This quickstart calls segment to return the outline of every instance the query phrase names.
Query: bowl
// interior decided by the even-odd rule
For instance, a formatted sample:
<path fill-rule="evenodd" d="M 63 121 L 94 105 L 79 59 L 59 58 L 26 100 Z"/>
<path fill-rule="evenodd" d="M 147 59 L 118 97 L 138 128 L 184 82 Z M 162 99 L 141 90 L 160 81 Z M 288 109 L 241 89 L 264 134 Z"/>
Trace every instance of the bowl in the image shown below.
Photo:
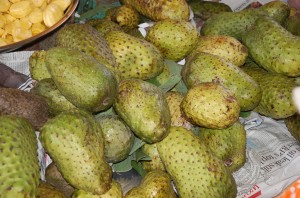
<path fill-rule="evenodd" d="M 2 46 L 0 46 L 0 53 L 9 52 L 13 51 L 30 44 L 35 42 L 44 37 L 50 34 L 56 30 L 60 27 L 72 16 L 76 9 L 79 2 L 79 0 L 72 0 L 72 2 L 65 12 L 65 14 L 62 19 L 61 19 L 55 24 L 44 31 L 27 39 L 22 40 L 17 42 Z"/>

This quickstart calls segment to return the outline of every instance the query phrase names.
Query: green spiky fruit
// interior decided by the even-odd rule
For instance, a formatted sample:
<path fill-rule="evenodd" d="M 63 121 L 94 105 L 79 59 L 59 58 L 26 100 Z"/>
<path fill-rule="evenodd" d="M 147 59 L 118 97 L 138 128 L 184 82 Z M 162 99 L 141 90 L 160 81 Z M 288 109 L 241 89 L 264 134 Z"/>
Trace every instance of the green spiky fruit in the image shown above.
<path fill-rule="evenodd" d="M 50 198 L 48 197 L 55 198 L 66 198 L 66 196 L 61 192 L 57 189 L 51 185 L 45 182 L 40 182 L 39 187 L 38 185 L 37 196 L 35 197 L 40 198 Z"/>
<path fill-rule="evenodd" d="M 168 105 L 170 110 L 171 120 L 171 126 L 181 126 L 187 129 L 192 129 L 193 125 L 189 122 L 183 113 L 181 107 L 181 103 L 185 95 L 179 92 L 171 91 L 170 91 L 166 93 L 166 97 Z"/>
<path fill-rule="evenodd" d="M 140 22 L 140 18 L 139 14 L 136 10 L 136 9 L 129 5 L 120 5 L 122 6 L 115 7 L 109 10 L 108 14 L 107 12 L 105 18 L 115 22 L 125 30 L 127 30 L 138 27 L 138 26 Z"/>
<path fill-rule="evenodd" d="M 240 40 L 243 33 L 252 28 L 251 27 L 259 17 L 266 15 L 272 17 L 279 22 L 282 22 L 288 17 L 290 10 L 289 6 L 285 2 L 279 1 L 274 1 L 263 5 L 259 8 L 255 9 L 247 9 L 237 12 L 224 12 L 213 16 L 208 19 L 202 27 L 201 32 L 202 35 L 226 35 L 234 37 Z M 256 35 L 257 36 L 260 34 Z"/>
<path fill-rule="evenodd" d="M 239 103 L 240 107 L 242 111 L 248 111 L 254 109 L 258 104 L 261 98 L 262 93 L 260 88 L 257 82 L 251 77 L 238 67 L 216 55 L 201 52 L 196 54 L 190 59 L 186 62 L 182 70 L 182 76 L 185 83 L 188 87 L 193 87 L 199 83 L 208 82 L 213 82 L 218 83 L 229 89 L 233 93 L 237 99 Z"/>
<path fill-rule="evenodd" d="M 174 198 L 177 196 L 176 195 L 173 188 L 171 184 L 171 179 L 169 175 L 165 172 L 156 170 L 157 171 L 152 171 L 147 173 L 142 180 L 139 186 L 133 188 L 129 191 L 128 191 L 124 197 L 125 198 L 143 198 L 147 197 L 164 198 Z"/>
<path fill-rule="evenodd" d="M 218 197 L 235 198 L 237 194 L 237 189 L 235 181 L 231 174 L 220 159 L 218 159 L 202 141 L 190 131 L 182 127 L 171 127 L 169 135 L 163 140 L 157 144 L 159 154 L 164 164 L 174 183 L 180 198 L 189 197 L 198 198 L 209 197 Z"/>
<path fill-rule="evenodd" d="M 142 160 L 141 163 L 143 167 L 143 168 L 146 172 L 155 171 L 153 170 L 158 170 L 165 171 L 164 165 L 163 164 L 159 156 L 156 143 L 152 144 L 147 144 L 146 142 L 141 148 L 142 151 L 152 159 L 150 160 Z"/>
<path fill-rule="evenodd" d="M 221 57 L 237 66 L 240 66 L 244 64 L 248 55 L 248 51 L 246 47 L 239 41 L 233 37 L 224 35 L 211 35 L 207 36 L 200 36 L 195 47 L 186 59 L 190 59 L 195 54 L 199 52 L 204 52 L 216 55 Z"/>
<path fill-rule="evenodd" d="M 297 113 L 285 119 L 284 120 L 285 123 L 287 128 L 292 136 L 297 140 L 300 141 L 300 115 Z"/>
<path fill-rule="evenodd" d="M 270 18 L 266 17 L 260 17 L 255 23 L 252 29 L 248 31 L 243 35 L 242 39 L 243 43 L 247 46 L 250 55 L 255 62 L 267 70 L 273 72 L 283 74 L 289 76 L 295 77 L 300 75 L 300 54 L 298 53 L 300 49 L 300 38 L 293 35 L 289 32 L 283 27 L 275 21 Z"/>
<path fill-rule="evenodd" d="M 168 1 L 160 0 L 154 0 L 150 1 L 146 0 L 121 0 L 120 2 L 126 5 L 130 5 L 134 7 L 139 13 L 145 16 L 154 21 L 159 21 L 165 19 L 185 20 L 186 22 L 189 18 L 189 8 L 187 2 L 184 0 L 172 0 Z"/>
<path fill-rule="evenodd" d="M 29 91 L 33 93 L 44 97 L 48 105 L 49 109 L 49 113 L 53 116 L 57 115 L 62 112 L 65 111 L 73 110 L 78 108 L 75 106 L 65 98 L 57 88 L 52 78 L 45 78 L 41 80 Z"/>
<path fill-rule="evenodd" d="M 124 123 L 119 116 L 115 115 L 105 115 L 96 117 L 97 122 L 100 124 L 104 136 L 105 142 L 104 141 L 105 147 L 105 156 L 107 161 L 112 163 L 119 162 L 123 160 L 128 157 L 129 153 L 130 152 L 134 142 L 134 135 L 131 131 L 129 127 Z"/>
<path fill-rule="evenodd" d="M 117 62 L 118 66 L 112 69 L 118 72 L 122 78 L 138 78 L 144 80 L 152 78 L 156 76 L 162 72 L 164 67 L 163 57 L 160 51 L 151 43 L 143 39 L 138 38 L 130 35 L 124 32 L 118 31 L 112 31 L 104 35 L 109 45 L 112 50 Z"/>
<path fill-rule="evenodd" d="M 190 0 L 188 2 L 188 3 L 192 10 L 195 16 L 201 18 L 202 20 L 206 20 L 212 16 L 213 15 L 218 14 L 222 12 L 232 12 L 232 10 L 227 4 L 219 2 L 209 1 Z"/>
<path fill-rule="evenodd" d="M 236 171 L 242 167 L 245 163 L 246 159 L 246 132 L 243 125 L 237 120 L 233 125 L 227 128 L 223 129 L 214 129 L 202 128 L 200 129 L 199 138 L 202 141 L 207 145 L 207 147 L 211 149 L 212 153 L 224 162 L 225 166 L 232 172 Z"/>
<path fill-rule="evenodd" d="M 33 53 L 29 58 L 29 69 L 31 77 L 31 78 L 36 80 L 39 81 L 45 78 L 51 78 L 51 76 L 47 69 L 45 62 L 46 51 L 44 50 L 38 50 L 34 52 Z"/>
<path fill-rule="evenodd" d="M 289 16 L 286 20 L 286 22 L 285 20 L 283 27 L 284 25 L 285 29 L 292 33 L 292 34 L 296 36 L 300 36 L 300 14 L 297 15 L 291 16 Z"/>
<path fill-rule="evenodd" d="M 96 59 L 101 63 L 110 68 L 116 66 L 116 61 L 114 56 L 106 41 L 95 28 L 87 24 L 73 23 L 74 24 L 69 24 L 60 29 L 56 37 L 56 46 L 66 47 L 76 49 L 80 51 L 88 54 L 92 56 Z"/>
<path fill-rule="evenodd" d="M 0 170 L 0 197 L 6 198 L 11 197 L 18 198 L 35 197 L 36 195 L 39 182 L 40 173 L 37 155 L 37 141 L 34 129 L 30 122 L 23 118 L 16 116 L 0 116 L 0 140 L 1 138 L 0 147 L 0 161 L 1 165 Z"/>
<path fill-rule="evenodd" d="M 63 112 L 50 120 L 41 128 L 41 132 L 40 139 L 43 146 L 56 164 L 58 169 L 66 180 L 69 183 L 76 188 L 81 189 L 94 194 L 102 194 L 106 192 L 111 188 L 112 170 L 108 163 L 106 162 L 104 152 L 104 138 L 101 129 L 99 125 L 91 114 L 81 111 L 74 112 Z"/>
<path fill-rule="evenodd" d="M 92 194 L 87 192 L 83 190 L 75 190 L 72 196 L 72 198 L 122 198 L 123 196 L 121 185 L 116 181 L 114 180 L 112 180 L 112 185 L 111 187 L 106 193 L 99 195 Z"/>
<path fill-rule="evenodd" d="M 65 98 L 77 107 L 93 112 L 96 112 L 107 109 L 111 106 L 115 97 L 117 90 L 117 82 L 115 77 L 109 69 L 92 57 L 86 54 L 74 49 L 59 47 L 48 49 L 46 56 L 46 61 L 48 70 L 50 73 L 54 82 L 58 89 Z"/>
<path fill-rule="evenodd" d="M 181 20 L 173 20 L 167 19 L 169 20 L 162 20 L 157 22 L 152 26 L 149 29 L 145 38 L 148 41 L 155 45 L 161 52 L 165 58 L 176 61 L 180 61 L 184 58 L 191 52 L 195 45 L 199 35 L 197 29 L 189 22 Z"/>
<path fill-rule="evenodd" d="M 186 117 L 190 120 L 197 125 L 209 128 L 219 129 L 226 128 L 230 126 L 238 119 L 240 111 L 240 106 L 236 98 L 233 93 L 223 86 L 219 84 L 210 82 L 208 83 L 200 83 L 188 90 L 188 91 L 181 103 L 181 107 Z"/>
<path fill-rule="evenodd" d="M 293 88 L 297 86 L 293 78 L 289 78 L 283 75 L 268 72 L 257 65 L 253 62 L 249 62 L 242 68 L 245 72 L 253 78 L 258 83 L 261 88 L 262 92 L 262 97 L 258 105 L 254 110 L 255 111 L 263 115 L 276 119 L 282 119 L 291 116 L 297 112 L 297 110 L 292 98 L 292 92 Z"/>
<path fill-rule="evenodd" d="M 161 89 L 150 83 L 139 79 L 125 79 L 119 83 L 118 93 L 114 103 L 114 108 L 119 116 L 120 116 L 137 136 L 143 140 L 148 143 L 154 143 L 162 140 L 168 133 L 170 125 L 170 114 L 167 102 L 164 94 Z"/>

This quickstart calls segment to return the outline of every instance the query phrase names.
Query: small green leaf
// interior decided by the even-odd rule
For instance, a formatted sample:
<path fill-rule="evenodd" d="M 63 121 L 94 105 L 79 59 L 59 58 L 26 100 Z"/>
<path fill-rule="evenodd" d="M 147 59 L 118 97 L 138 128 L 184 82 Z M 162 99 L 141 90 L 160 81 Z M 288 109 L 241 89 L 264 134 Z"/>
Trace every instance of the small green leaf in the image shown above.
<path fill-rule="evenodd" d="M 131 170 L 132 168 L 131 161 L 135 160 L 134 159 L 134 156 L 133 155 L 129 155 L 126 159 L 120 162 L 116 163 L 113 164 L 112 167 L 115 172 L 126 172 Z"/>
<path fill-rule="evenodd" d="M 250 116 L 251 112 L 252 111 L 247 111 L 245 112 L 240 112 L 240 115 L 238 116 L 245 118 L 249 116 Z"/>
<path fill-rule="evenodd" d="M 101 112 L 100 112 L 94 116 L 97 118 L 105 115 L 116 115 L 115 111 L 114 111 L 113 107 L 111 107 L 105 111 Z"/>
<path fill-rule="evenodd" d="M 140 139 L 136 137 L 135 138 L 134 143 L 132 148 L 129 154 L 130 155 L 131 155 L 145 144 L 145 142 L 144 142 Z"/>
<path fill-rule="evenodd" d="M 146 154 L 140 149 L 139 149 L 134 153 L 135 157 L 135 160 L 138 162 L 142 160 L 144 161 L 148 161 L 151 160 L 151 157 Z"/>
<path fill-rule="evenodd" d="M 175 61 L 165 59 L 165 63 L 169 68 L 170 73 L 170 77 L 168 81 L 162 85 L 158 86 L 165 92 L 166 92 L 172 89 L 181 79 L 181 72 L 182 66 L 176 63 Z"/>
<path fill-rule="evenodd" d="M 187 93 L 188 89 L 182 79 L 174 88 L 174 90 L 179 92 L 183 94 Z"/>
<path fill-rule="evenodd" d="M 135 161 L 131 161 L 132 168 L 138 172 L 138 174 L 140 174 L 143 178 L 146 174 L 146 172 L 143 168 L 142 164 L 139 162 Z"/>

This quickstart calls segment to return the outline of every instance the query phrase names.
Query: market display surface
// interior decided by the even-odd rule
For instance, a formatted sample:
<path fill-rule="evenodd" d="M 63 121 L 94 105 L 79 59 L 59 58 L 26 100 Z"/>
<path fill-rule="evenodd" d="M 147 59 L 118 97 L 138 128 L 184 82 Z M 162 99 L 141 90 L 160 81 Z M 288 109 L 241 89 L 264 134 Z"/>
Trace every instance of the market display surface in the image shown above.
<path fill-rule="evenodd" d="M 71 22 L 64 23 L 51 35 L 52 43 L 43 49 L 28 50 L 24 48 L 14 52 L 0 53 L 0 198 L 14 197 L 131 198 L 165 198 L 169 197 L 194 198 L 214 197 L 219 198 L 282 197 L 295 196 L 296 191 L 284 190 L 300 178 L 300 117 L 293 93 L 299 85 L 300 67 L 300 17 L 297 2 L 267 1 L 244 3 L 238 6 L 222 2 L 188 0 L 155 0 L 147 2 L 138 0 L 124 0 L 111 2 L 80 1 Z M 14 16 L 17 24 L 34 14 L 39 9 L 43 12 L 42 1 L 0 1 L 1 16 L 12 15 L 20 5 L 34 5 Z M 15 35 L 16 30 L 9 32 L 3 21 L 4 33 L 0 35 L 3 46 L 26 39 L 28 34 Z M 67 1 L 51 0 L 44 7 L 65 3 L 64 11 L 70 6 Z M 51 24 L 44 20 L 43 24 L 48 27 L 55 26 L 63 16 L 56 15 Z"/>

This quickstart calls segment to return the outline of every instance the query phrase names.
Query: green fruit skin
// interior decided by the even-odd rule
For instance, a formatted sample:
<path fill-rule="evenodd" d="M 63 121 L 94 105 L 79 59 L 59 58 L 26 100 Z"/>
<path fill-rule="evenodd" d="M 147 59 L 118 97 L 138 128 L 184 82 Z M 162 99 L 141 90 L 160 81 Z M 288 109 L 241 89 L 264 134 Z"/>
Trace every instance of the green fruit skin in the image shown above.
<path fill-rule="evenodd" d="M 55 198 L 66 198 L 66 196 L 61 192 L 57 189 L 51 185 L 45 182 L 40 182 L 39 186 L 38 187 L 37 194 L 37 198 L 50 198 L 48 197 Z"/>
<path fill-rule="evenodd" d="M 75 190 L 72 196 L 72 198 L 122 198 L 123 196 L 121 185 L 116 181 L 114 180 L 112 180 L 112 185 L 111 187 L 106 193 L 99 195 L 92 194 L 87 192 L 83 190 Z"/>
<path fill-rule="evenodd" d="M 118 93 L 116 99 L 114 103 L 114 108 L 119 116 L 120 116 L 137 136 L 143 140 L 148 143 L 154 143 L 162 140 L 168 133 L 171 121 L 170 118 L 170 114 L 167 102 L 165 97 L 161 89 L 150 83 L 139 79 L 125 79 L 119 83 Z"/>
<path fill-rule="evenodd" d="M 102 194 L 106 192 L 111 188 L 112 170 L 108 163 L 106 162 L 104 152 L 104 140 L 101 129 L 93 116 L 86 112 L 80 111 L 75 112 L 63 112 L 46 123 L 41 129 L 40 139 L 43 146 L 56 164 L 59 171 L 66 180 L 69 183 L 77 189 L 81 189 L 94 194 Z"/>
<path fill-rule="evenodd" d="M 39 186 L 40 170 L 37 155 L 37 141 L 34 128 L 30 122 L 23 118 L 16 116 L 0 116 L 0 140 L 1 138 L 0 147 L 0 159 L 1 163 L 0 172 L 0 197 L 3 198 L 13 197 L 14 198 L 18 198 L 35 197 L 37 192 L 38 184 Z"/>
<path fill-rule="evenodd" d="M 100 124 L 104 137 L 105 142 L 105 156 L 107 161 L 113 163 L 119 162 L 127 158 L 130 152 L 134 142 L 134 135 L 131 131 L 129 127 L 124 123 L 119 116 L 115 115 L 106 115 L 102 116 L 96 117 L 97 122 Z"/>
<path fill-rule="evenodd" d="M 185 60 L 187 61 L 195 54 L 200 52 L 204 52 L 216 55 L 221 57 L 237 66 L 241 66 L 242 65 L 246 62 L 246 58 L 248 57 L 248 51 L 246 47 L 239 41 L 233 37 L 224 35 L 211 35 L 207 36 L 200 36 L 195 47 Z"/>
<path fill-rule="evenodd" d="M 293 77 L 300 75 L 300 38 L 293 35 L 285 29 L 279 24 L 273 20 L 267 17 L 260 17 L 255 23 L 252 29 L 248 31 L 244 34 L 241 41 L 245 44 L 249 51 L 249 54 L 254 61 L 261 66 L 267 70 L 271 72 L 279 73 L 285 75 Z"/>
<path fill-rule="evenodd" d="M 58 89 L 65 98 L 77 107 L 93 112 L 97 112 L 103 110 L 108 109 L 112 104 L 117 92 L 117 81 L 112 72 L 102 64 L 92 57 L 88 55 L 73 49 L 58 47 L 48 49 L 46 56 L 47 67 L 52 77 L 52 78 Z"/>
<path fill-rule="evenodd" d="M 158 75 L 163 71 L 164 65 L 163 57 L 159 49 L 149 42 L 144 39 L 140 39 L 121 31 L 111 31 L 106 34 L 105 38 L 109 44 L 109 46 L 112 50 L 117 62 L 118 66 L 113 69 L 118 72 L 122 78 L 138 78 L 144 80 L 152 78 Z"/>
<path fill-rule="evenodd" d="M 206 20 L 212 16 L 213 15 L 218 14 L 222 12 L 232 12 L 232 10 L 227 4 L 218 2 L 205 1 L 193 0 L 189 0 L 188 3 L 192 10 L 195 16 L 201 18 L 202 20 Z"/>
<path fill-rule="evenodd" d="M 290 10 L 286 3 L 279 1 L 270 4 L 266 4 L 257 9 L 247 9 L 237 12 L 224 12 L 213 16 L 209 18 L 201 28 L 201 35 L 226 35 L 234 37 L 239 40 L 241 40 L 241 35 L 249 29 L 251 29 L 251 27 L 260 16 L 266 15 L 272 17 L 279 22 L 283 21 L 288 17 Z"/>
<path fill-rule="evenodd" d="M 226 61 L 220 57 L 215 55 L 201 52 L 196 54 L 189 60 L 185 64 L 182 70 L 182 76 L 185 83 L 188 87 L 192 87 L 199 83 L 208 82 L 215 82 L 220 84 L 229 89 L 236 97 L 240 105 L 241 111 L 248 111 L 254 109 L 258 104 L 261 98 L 262 93 L 258 83 L 241 69 L 237 66 L 231 63 Z"/>
<path fill-rule="evenodd" d="M 157 22 L 152 26 L 148 29 L 145 39 L 155 45 L 161 52 L 165 58 L 176 61 L 179 61 L 186 57 L 192 50 L 194 47 L 198 38 L 199 34 L 197 30 L 190 22 L 181 20 L 172 20 L 168 19 L 166 20 L 162 20 Z"/>
<path fill-rule="evenodd" d="M 152 159 L 150 160 L 142 160 L 141 163 L 143 167 L 143 169 L 147 172 L 158 170 L 165 171 L 164 165 L 163 164 L 159 156 L 156 143 L 152 144 L 147 144 L 146 142 L 141 148 L 142 151 Z"/>
<path fill-rule="evenodd" d="M 237 171 L 239 169 L 245 164 L 246 158 L 246 132 L 243 125 L 237 120 L 233 125 L 227 128 L 223 129 L 215 129 L 201 128 L 198 138 L 202 141 L 210 148 L 213 154 L 223 161 L 225 165 L 229 170 L 231 172 Z"/>
<path fill-rule="evenodd" d="M 290 133 L 296 140 L 300 141 L 300 115 L 297 113 L 289 117 L 284 119 L 284 121 Z"/>
<path fill-rule="evenodd" d="M 292 34 L 296 36 L 300 36 L 300 14 L 297 15 L 293 16 L 289 16 L 284 23 L 284 25 L 282 25 L 286 28 L 285 29 L 292 33 Z"/>
<path fill-rule="evenodd" d="M 116 66 L 116 62 L 115 58 L 104 37 L 100 35 L 100 33 L 94 28 L 88 24 L 83 24 L 76 23 L 72 24 L 69 24 L 61 28 L 57 34 L 55 42 L 56 46 L 58 46 L 76 49 L 94 57 L 97 60 L 109 68 Z"/>
<path fill-rule="evenodd" d="M 181 108 L 188 120 L 190 120 L 196 125 L 208 128 L 219 129 L 226 128 L 230 126 L 238 119 L 240 111 L 240 106 L 236 98 L 233 93 L 223 86 L 217 83 L 209 82 L 207 83 L 202 83 L 198 84 L 190 89 L 188 91 L 181 103 Z"/>
<path fill-rule="evenodd" d="M 96 29 L 100 34 L 102 36 L 104 36 L 107 32 L 115 30 L 119 30 L 120 31 L 122 30 L 121 26 L 120 26 L 116 23 L 110 20 L 106 19 L 102 19 L 96 18 L 98 19 L 88 19 L 86 23 L 90 25 Z"/>
<path fill-rule="evenodd" d="M 139 186 L 133 188 L 129 191 L 128 191 L 124 197 L 125 198 L 143 198 L 147 197 L 164 198 L 176 198 L 176 195 L 173 188 L 171 184 L 171 179 L 169 175 L 165 172 L 157 170 L 146 173 Z"/>
<path fill-rule="evenodd" d="M 29 69 L 31 77 L 31 78 L 36 80 L 39 81 L 45 78 L 50 78 L 51 76 L 47 69 L 45 61 L 46 51 L 44 50 L 40 50 L 33 52 L 33 53 L 29 58 Z"/>
<path fill-rule="evenodd" d="M 139 13 L 154 21 L 159 21 L 164 19 L 168 19 L 183 20 L 188 21 L 189 19 L 189 7 L 186 1 L 184 0 L 171 1 L 157 0 L 147 1 L 149 0 L 120 0 L 121 3 L 133 6 Z"/>
<path fill-rule="evenodd" d="M 294 80 L 283 75 L 268 72 L 257 65 L 253 62 L 250 62 L 241 68 L 249 75 L 258 83 L 261 88 L 262 92 L 262 97 L 258 105 L 254 110 L 255 111 L 266 116 L 276 119 L 282 119 L 290 116 L 296 113 L 297 109 L 293 101 L 292 96 L 292 90 L 297 86 Z"/>
<path fill-rule="evenodd" d="M 237 187 L 234 178 L 224 165 L 222 161 L 218 159 L 202 141 L 190 131 L 182 127 L 171 127 L 169 135 L 167 137 L 157 144 L 159 154 L 164 164 L 174 183 L 180 198 L 186 198 L 184 197 L 203 198 L 218 197 L 235 198 L 237 194 Z"/>
<path fill-rule="evenodd" d="M 57 115 L 62 112 L 77 109 L 77 107 L 75 106 L 65 98 L 57 88 L 54 82 L 51 78 L 45 78 L 41 80 L 29 91 L 33 93 L 44 97 L 49 107 L 49 113 L 53 116 Z"/>

